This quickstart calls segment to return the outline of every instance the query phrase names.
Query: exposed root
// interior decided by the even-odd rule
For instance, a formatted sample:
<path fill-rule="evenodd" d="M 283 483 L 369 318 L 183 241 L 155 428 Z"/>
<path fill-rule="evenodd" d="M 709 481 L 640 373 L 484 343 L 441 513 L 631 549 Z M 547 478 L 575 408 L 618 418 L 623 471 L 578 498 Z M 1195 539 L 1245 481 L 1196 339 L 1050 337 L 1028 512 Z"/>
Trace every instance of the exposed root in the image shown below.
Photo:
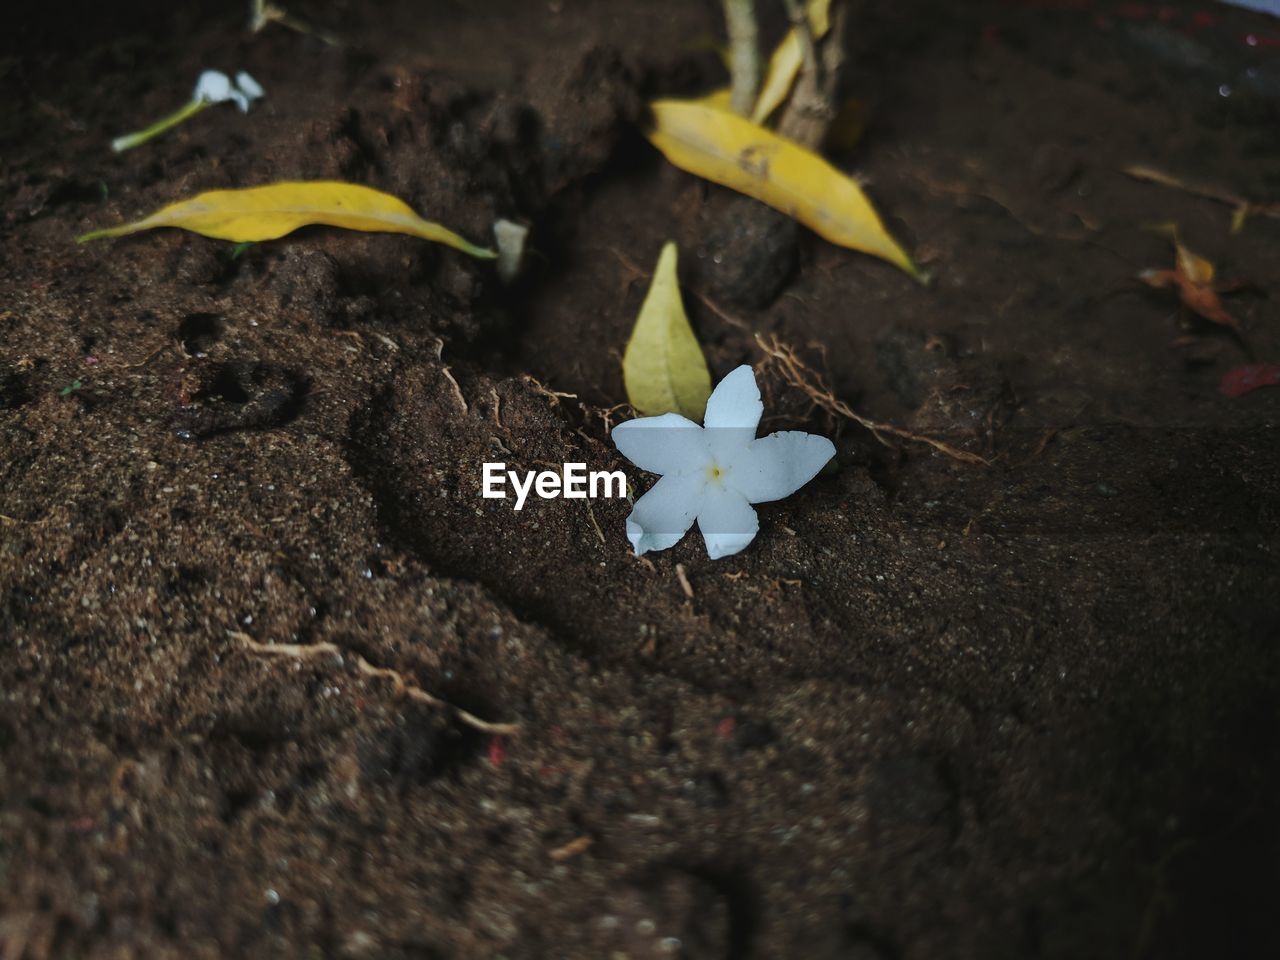
<path fill-rule="evenodd" d="M 1238 232 L 1249 215 L 1257 214 L 1280 219 L 1280 203 L 1251 201 L 1230 190 L 1214 185 L 1180 178 L 1159 169 L 1140 165 L 1132 165 L 1124 168 L 1124 173 L 1137 180 L 1160 185 L 1224 204 L 1233 208 L 1232 232 Z"/>
<path fill-rule="evenodd" d="M 682 590 L 688 599 L 692 600 L 694 597 L 694 592 L 686 572 L 684 565 L 678 562 L 675 567 L 676 576 Z"/>
<path fill-rule="evenodd" d="M 469 413 L 469 407 L 459 384 L 452 374 L 449 368 L 446 366 L 442 368 L 442 374 L 451 384 L 457 398 L 462 409 L 463 413 Z"/>
<path fill-rule="evenodd" d="M 525 374 L 520 378 L 533 388 L 535 392 L 547 397 L 552 401 L 553 406 L 558 405 L 561 399 L 578 399 L 576 394 L 553 390 L 547 387 L 530 374 Z"/>
<path fill-rule="evenodd" d="M 991 462 L 976 454 L 959 449 L 944 441 L 862 416 L 836 397 L 820 375 L 807 366 L 790 346 L 784 343 L 775 335 L 756 334 L 757 343 L 769 362 L 773 364 L 786 382 L 803 392 L 815 406 L 833 416 L 852 420 L 871 432 L 882 445 L 893 446 L 885 437 L 890 436 L 910 442 L 925 444 L 958 461 L 988 466 Z"/>
<path fill-rule="evenodd" d="M 469 413 L 469 406 L 459 385 L 448 366 L 443 363 L 442 357 L 444 342 L 442 339 L 437 338 L 435 355 L 437 360 L 441 362 L 441 367 L 442 375 L 448 380 L 451 385 L 464 414 Z"/>
<path fill-rule="evenodd" d="M 637 279 L 648 280 L 652 277 L 652 272 L 639 265 L 619 249 L 613 246 L 609 246 L 605 248 L 612 253 L 633 276 L 627 280 L 630 283 Z"/>
<path fill-rule="evenodd" d="M 557 863 L 562 863 L 589 849 L 593 843 L 593 838 L 584 834 L 561 846 L 550 851 L 548 855 L 551 860 Z"/>
<path fill-rule="evenodd" d="M 0 523 L 11 525 L 18 525 L 41 526 L 50 522 L 48 518 L 43 518 L 35 520 L 26 520 L 9 516 L 0 513 Z"/>
<path fill-rule="evenodd" d="M 382 333 L 372 330 L 371 334 L 386 346 L 393 352 L 400 352 L 400 345 L 392 338 Z"/>
<path fill-rule="evenodd" d="M 603 532 L 594 515 L 594 512 L 591 506 L 590 498 L 586 498 L 585 502 L 590 522 L 602 545 L 607 546 L 607 541 Z"/>
<path fill-rule="evenodd" d="M 495 386 L 491 386 L 490 389 L 493 400 L 493 415 L 495 424 L 501 429 L 506 430 L 505 426 L 502 422 L 501 415 L 501 399 Z"/>
<path fill-rule="evenodd" d="M 722 320 L 740 329 L 750 331 L 750 326 L 745 322 L 730 314 L 705 295 L 695 291 L 694 294 L 704 305 Z"/>
<path fill-rule="evenodd" d="M 373 678 L 390 680 L 397 694 L 420 703 L 446 710 L 451 713 L 461 722 L 481 732 L 496 735 L 517 735 L 521 725 L 512 723 L 497 723 L 484 720 L 465 710 L 434 696 L 408 680 L 400 673 L 392 669 L 373 665 L 361 655 L 328 642 L 309 644 L 262 644 L 241 631 L 228 631 L 228 636 L 253 653 L 269 656 L 280 656 L 303 660 L 330 655 L 352 660 L 361 674 Z"/>
<path fill-rule="evenodd" d="M 976 198 L 988 201 L 999 207 L 1017 224 L 1034 236 L 1071 243 L 1085 242 L 1095 246 L 1102 246 L 1090 237 L 1104 226 L 1080 210 L 1068 211 L 1083 227 L 1083 231 L 1061 231 L 1035 223 L 1019 209 L 1016 203 L 1000 188 L 990 184 L 975 186 L 961 180 L 944 180 L 936 178 L 923 171 L 916 170 L 911 173 L 927 189 L 936 194 L 955 196 L 965 200 Z M 988 178 L 981 169 L 973 169 L 974 174 L 987 182 Z"/>
<path fill-rule="evenodd" d="M 1058 434 L 1061 428 L 1057 427 L 1051 427 L 1044 432 L 1035 447 L 1022 463 L 1023 466 L 1027 465 L 1039 458 Z"/>
<path fill-rule="evenodd" d="M 131 370 L 138 369 L 145 366 L 173 345 L 172 341 L 167 341 L 156 347 L 152 350 L 139 361 L 125 365 L 124 369 Z"/>
<path fill-rule="evenodd" d="M 629 403 L 621 403 L 605 409 L 594 408 L 601 418 L 606 438 L 612 431 L 613 419 L 617 414 L 625 415 L 629 413 L 633 418 L 636 413 Z"/>

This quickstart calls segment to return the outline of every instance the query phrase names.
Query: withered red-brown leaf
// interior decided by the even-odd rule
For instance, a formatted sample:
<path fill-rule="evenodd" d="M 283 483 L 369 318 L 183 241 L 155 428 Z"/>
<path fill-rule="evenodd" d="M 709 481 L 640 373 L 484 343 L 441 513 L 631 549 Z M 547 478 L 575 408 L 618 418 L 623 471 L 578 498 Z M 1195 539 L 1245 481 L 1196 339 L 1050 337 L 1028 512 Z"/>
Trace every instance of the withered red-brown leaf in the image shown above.
<path fill-rule="evenodd" d="M 1192 312 L 1213 323 L 1230 328 L 1237 333 L 1242 333 L 1238 320 L 1226 310 L 1219 297 L 1219 288 L 1214 285 L 1215 271 L 1213 265 L 1207 260 L 1191 251 L 1182 244 L 1176 233 L 1171 233 L 1176 253 L 1175 268 L 1171 270 L 1148 269 L 1139 273 L 1138 279 L 1150 286 L 1157 288 L 1173 287 L 1177 291 L 1180 301 Z"/>

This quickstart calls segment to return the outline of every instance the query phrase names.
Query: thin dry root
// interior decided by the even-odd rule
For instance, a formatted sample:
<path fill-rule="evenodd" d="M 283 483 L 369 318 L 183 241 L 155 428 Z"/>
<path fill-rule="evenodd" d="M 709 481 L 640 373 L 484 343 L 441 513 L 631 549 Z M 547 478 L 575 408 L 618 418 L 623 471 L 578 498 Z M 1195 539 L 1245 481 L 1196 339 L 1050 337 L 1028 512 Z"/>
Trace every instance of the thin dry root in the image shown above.
<path fill-rule="evenodd" d="M 785 381 L 802 392 L 819 408 L 834 416 L 852 420 L 867 429 L 884 445 L 891 446 L 885 435 L 930 446 L 947 456 L 962 462 L 987 466 L 991 462 L 978 455 L 955 447 L 943 441 L 862 416 L 836 397 L 818 374 L 803 363 L 794 350 L 772 334 L 767 337 L 756 333 L 757 344 L 768 359 L 774 364 Z"/>
<path fill-rule="evenodd" d="M 469 406 L 459 385 L 448 365 L 444 364 L 442 356 L 444 345 L 443 339 L 436 337 L 435 346 L 435 357 L 441 364 L 442 375 L 448 380 L 451 385 L 464 414 L 469 413 Z"/>
<path fill-rule="evenodd" d="M 637 414 L 633 407 L 628 403 L 621 403 L 605 409 L 593 408 L 583 405 L 583 409 L 590 415 L 593 411 L 599 415 L 607 438 L 612 429 L 614 417 L 620 415 L 634 418 Z"/>
<path fill-rule="evenodd" d="M 584 501 L 586 505 L 590 522 L 601 543 L 607 547 L 607 541 L 604 534 L 595 517 L 589 498 Z"/>
<path fill-rule="evenodd" d="M 559 404 L 560 399 L 578 399 L 576 394 L 553 390 L 547 387 L 543 384 L 535 377 L 530 374 L 524 374 L 521 379 L 528 383 L 534 391 L 549 398 L 554 406 Z"/>
<path fill-rule="evenodd" d="M 593 838 L 584 834 L 561 846 L 550 851 L 548 855 L 551 860 L 557 863 L 562 863 L 587 850 L 592 846 Z"/>
<path fill-rule="evenodd" d="M 1280 218 L 1280 203 L 1252 201 L 1230 190 L 1211 184 L 1179 178 L 1160 169 L 1139 165 L 1132 165 L 1124 168 L 1124 172 L 1129 176 L 1140 181 L 1153 183 L 1224 204 L 1233 208 L 1232 232 L 1238 232 L 1248 215 L 1259 214 L 1273 218 Z"/>
<path fill-rule="evenodd" d="M 694 290 L 694 295 L 709 309 L 714 313 L 722 320 L 740 329 L 750 331 L 750 327 L 747 323 L 727 312 L 708 297 Z"/>
<path fill-rule="evenodd" d="M 677 563 L 675 567 L 675 571 L 677 579 L 682 590 L 688 599 L 692 600 L 694 597 L 694 592 L 683 564 Z"/>
<path fill-rule="evenodd" d="M 517 735 L 520 730 L 519 724 L 489 722 L 432 695 L 406 679 L 397 671 L 371 664 L 363 656 L 328 642 L 309 644 L 262 644 L 241 631 L 228 631 L 228 635 L 250 651 L 262 655 L 291 657 L 297 659 L 308 659 L 320 656 L 331 655 L 354 660 L 360 673 L 370 677 L 390 680 L 398 694 L 414 701 L 449 711 L 463 723 L 481 732 L 496 735 Z"/>

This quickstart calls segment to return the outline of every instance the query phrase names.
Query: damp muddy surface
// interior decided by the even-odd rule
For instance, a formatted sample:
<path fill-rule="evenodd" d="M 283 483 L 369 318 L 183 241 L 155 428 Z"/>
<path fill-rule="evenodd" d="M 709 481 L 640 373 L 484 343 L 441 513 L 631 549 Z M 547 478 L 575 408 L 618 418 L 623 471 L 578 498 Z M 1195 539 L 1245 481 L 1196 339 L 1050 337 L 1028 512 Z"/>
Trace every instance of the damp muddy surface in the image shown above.
<path fill-rule="evenodd" d="M 1260 202 L 1280 199 L 1280 22 L 1204 3 L 860 3 L 851 33 L 848 89 L 869 120 L 833 155 L 859 178 L 934 281 L 923 288 L 884 263 L 828 245 L 666 165 L 637 132 L 648 97 L 692 93 L 716 74 L 717 3 L 388 3 L 288 4 L 290 11 L 341 36 L 343 49 L 277 26 L 250 36 L 240 11 L 210 4 L 29 12 L 5 32 L 0 130 L 0 953 L 6 957 L 171 956 L 858 958 L 1275 956 L 1280 947 L 1280 769 L 1274 761 L 1280 709 L 1280 388 L 1227 398 L 1218 383 L 1240 364 L 1280 360 L 1280 222 L 1258 214 L 1232 234 L 1230 206 L 1123 174 L 1141 163 Z M 712 562 L 697 537 L 637 560 L 624 537 L 625 500 L 481 500 L 481 463 L 540 470 L 574 460 L 651 483 L 613 450 L 606 429 L 624 415 L 619 359 L 662 242 L 679 242 L 686 303 L 716 379 L 743 362 L 758 368 L 769 428 L 799 427 L 835 438 L 839 467 L 761 513 L 761 534 L 743 554 Z M 488 265 L 413 238 L 312 229 L 246 249 L 171 230 L 78 246 L 74 237 L 205 189 L 305 178 L 347 179 L 387 190 L 475 241 L 501 216 L 532 225 L 530 266 L 519 284 L 503 288 Z M 1184 314 L 1172 292 L 1140 286 L 1137 272 L 1173 265 L 1165 221 L 1243 290 L 1225 298 L 1241 336 Z M 107 141 L 177 107 L 205 67 L 251 71 L 269 94 L 248 116 L 224 105 L 121 157 Z M 981 455 L 987 467 L 868 432 L 802 391 L 777 356 L 795 356 L 856 412 Z"/>

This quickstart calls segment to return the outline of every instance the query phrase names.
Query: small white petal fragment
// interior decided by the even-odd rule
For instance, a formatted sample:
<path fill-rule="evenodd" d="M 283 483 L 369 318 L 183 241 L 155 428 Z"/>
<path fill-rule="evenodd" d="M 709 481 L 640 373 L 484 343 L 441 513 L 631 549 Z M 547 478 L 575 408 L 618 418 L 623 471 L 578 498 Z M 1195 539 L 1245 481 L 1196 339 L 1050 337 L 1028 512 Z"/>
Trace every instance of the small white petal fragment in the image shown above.
<path fill-rule="evenodd" d="M 739 553 L 753 540 L 759 528 L 758 516 L 741 493 L 728 487 L 720 487 L 706 493 L 697 517 L 697 521 L 710 559 L 717 559 Z"/>
<path fill-rule="evenodd" d="M 750 428 L 753 436 L 763 412 L 763 405 L 752 367 L 744 364 L 732 371 L 721 380 L 708 399 L 704 419 L 704 426 L 709 429 L 730 428 Z"/>
<path fill-rule="evenodd" d="M 648 551 L 668 549 L 680 541 L 691 526 L 702 504 L 705 482 L 700 473 L 673 473 L 664 476 L 643 496 L 636 503 L 626 523 L 628 537 L 638 557 Z"/>
<path fill-rule="evenodd" d="M 796 431 L 778 432 L 757 440 L 753 437 L 763 409 L 752 369 L 743 365 L 726 377 L 709 399 L 704 428 L 676 414 L 636 419 L 615 427 L 611 435 L 618 450 L 643 469 L 663 475 L 651 490 L 636 502 L 626 524 L 628 536 L 637 554 L 673 547 L 696 519 L 712 560 L 743 551 L 759 531 L 759 519 L 750 504 L 782 499 L 806 484 L 835 454 L 835 447 L 827 438 Z"/>
<path fill-rule="evenodd" d="M 523 266 L 526 241 L 530 228 L 506 219 L 498 219 L 494 225 L 494 233 L 498 256 L 496 263 L 496 269 L 499 279 L 505 284 L 511 284 L 520 274 Z"/>
<path fill-rule="evenodd" d="M 665 474 L 697 470 L 705 466 L 709 458 L 705 431 L 695 423 L 678 414 L 670 413 L 655 417 L 640 418 L 622 423 L 612 430 L 611 436 L 617 449 L 637 466 L 652 473 Z"/>
<path fill-rule="evenodd" d="M 835 455 L 834 444 L 827 438 L 798 431 L 784 431 L 751 441 L 731 466 L 732 485 L 752 504 L 780 500 L 794 493 L 815 477 Z"/>

